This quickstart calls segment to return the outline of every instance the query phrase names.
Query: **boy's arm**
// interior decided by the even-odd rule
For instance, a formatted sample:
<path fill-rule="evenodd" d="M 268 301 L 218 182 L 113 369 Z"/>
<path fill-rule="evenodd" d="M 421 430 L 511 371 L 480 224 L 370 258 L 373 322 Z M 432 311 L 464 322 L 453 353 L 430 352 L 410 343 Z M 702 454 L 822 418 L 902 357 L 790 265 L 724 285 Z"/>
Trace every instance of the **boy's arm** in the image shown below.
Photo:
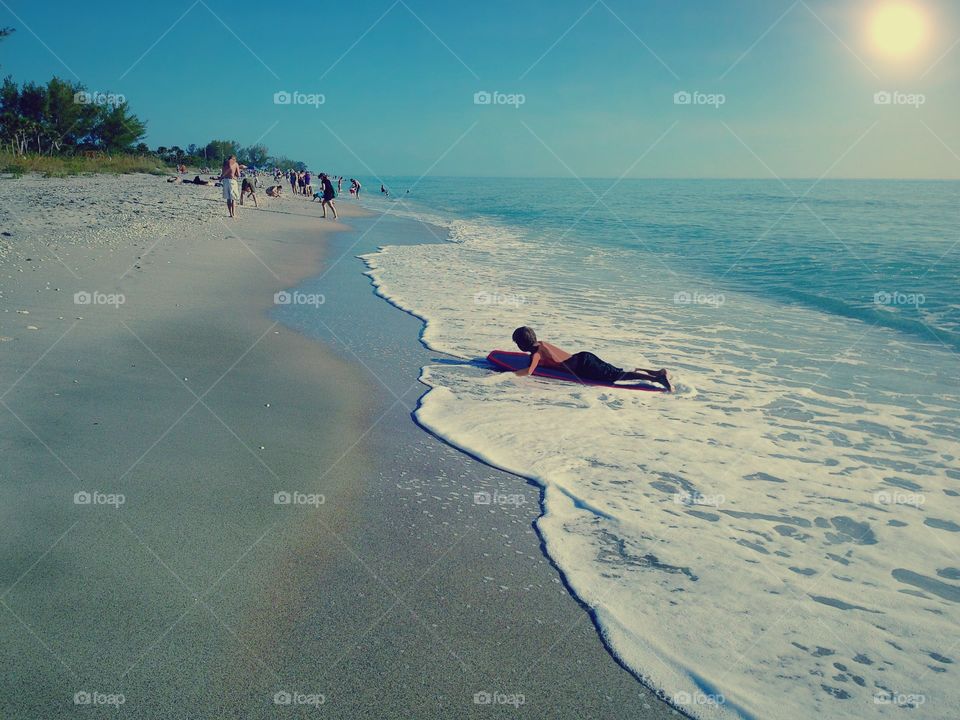
<path fill-rule="evenodd" d="M 531 355 L 530 364 L 527 368 L 515 371 L 514 374 L 521 377 L 531 375 L 539 364 L 541 357 L 540 352 L 536 352 Z"/>

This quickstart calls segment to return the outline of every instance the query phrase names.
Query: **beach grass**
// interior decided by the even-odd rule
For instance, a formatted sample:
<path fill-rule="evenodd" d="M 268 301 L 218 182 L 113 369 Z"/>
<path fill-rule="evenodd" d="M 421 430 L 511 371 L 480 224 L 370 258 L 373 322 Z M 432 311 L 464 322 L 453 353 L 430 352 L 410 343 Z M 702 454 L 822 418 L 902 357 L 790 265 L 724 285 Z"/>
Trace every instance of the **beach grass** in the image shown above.
<path fill-rule="evenodd" d="M 36 173 L 45 177 L 58 178 L 77 175 L 102 174 L 148 173 L 158 176 L 172 172 L 162 161 L 154 157 L 132 154 L 55 156 L 31 154 L 17 155 L 7 152 L 0 152 L 0 173 L 8 173 L 18 176 L 30 173 Z"/>

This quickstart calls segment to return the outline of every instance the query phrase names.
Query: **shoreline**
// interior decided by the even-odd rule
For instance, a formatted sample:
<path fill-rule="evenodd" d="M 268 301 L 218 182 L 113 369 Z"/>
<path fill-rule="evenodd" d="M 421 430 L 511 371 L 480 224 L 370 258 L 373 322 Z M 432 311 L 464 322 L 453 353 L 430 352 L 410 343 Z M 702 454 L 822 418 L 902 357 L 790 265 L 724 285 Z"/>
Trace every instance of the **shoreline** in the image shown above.
<path fill-rule="evenodd" d="M 592 685 L 616 689 L 618 708 L 582 709 L 608 717 L 659 717 L 684 715 L 662 700 L 611 652 L 595 622 L 593 611 L 572 592 L 561 571 L 549 557 L 535 523 L 542 514 L 542 488 L 538 484 L 512 472 L 503 471 L 451 444 L 417 421 L 414 415 L 427 388 L 420 377 L 420 367 L 433 362 L 454 362 L 453 358 L 434 358 L 438 353 L 422 343 L 422 320 L 378 294 L 359 257 L 352 257 L 353 267 L 346 260 L 345 255 L 358 256 L 372 251 L 382 244 L 441 242 L 420 221 L 388 215 L 350 222 L 356 228 L 352 234 L 367 246 L 351 245 L 331 278 L 325 273 L 302 284 L 298 289 L 306 293 L 322 290 L 327 284 L 341 287 L 352 281 L 353 289 L 344 300 L 355 312 L 340 322 L 358 337 L 351 337 L 338 326 L 319 328 L 305 314 L 290 318 L 290 325 L 323 342 L 329 342 L 344 358 L 358 361 L 383 384 L 388 399 L 402 396 L 412 380 L 417 402 L 398 410 L 395 431 L 401 435 L 385 449 L 371 453 L 374 457 L 389 457 L 391 469 L 410 474 L 402 447 L 404 442 L 418 442 L 449 458 L 449 465 L 459 468 L 460 477 L 473 478 L 476 484 L 456 489 L 498 491 L 502 497 L 522 494 L 526 504 L 513 509 L 511 524 L 520 523 L 530 537 L 529 547 L 535 554 L 537 567 L 509 568 L 509 572 L 555 584 L 560 594 L 558 611 L 569 616 L 578 628 L 575 638 L 568 639 L 575 648 L 566 658 L 589 654 L 598 665 Z M 379 352 L 368 354 L 366 338 L 387 339 L 389 361 L 384 361 Z M 359 316 L 382 318 L 370 328 Z M 467 512 L 463 507 L 455 511 L 460 521 Z M 518 614 L 525 612 L 522 601 L 515 607 Z M 469 496 L 453 502 L 471 504 Z M 391 501 L 383 503 L 397 508 L 402 503 Z M 328 305 L 341 300 L 328 295 Z M 469 510 L 484 510 L 483 505 Z"/>
<path fill-rule="evenodd" d="M 586 716 L 659 718 L 677 714 L 620 667 L 544 552 L 532 524 L 540 514 L 540 490 L 517 476 L 494 470 L 424 432 L 409 416 L 424 392 L 418 369 L 431 354 L 409 331 L 420 321 L 397 313 L 372 292 L 356 254 L 379 237 L 421 242 L 415 223 L 343 212 L 350 226 L 318 225 L 315 210 L 288 199 L 259 211 L 241 207 L 238 222 L 189 219 L 151 249 L 152 236 L 133 246 L 105 231 L 96 243 L 50 247 L 57 256 L 31 267 L 20 252 L 36 223 L 14 226 L 18 251 L 3 264 L 2 297 L 11 310 L 0 326 L 9 359 L 7 406 L 5 440 L 11 479 L 0 489 L 19 522 L 7 516 L 2 621 L 11 640 L 0 661 L 17 674 L 4 702 L 7 717 L 19 718 L 68 712 L 76 692 L 120 693 L 140 717 L 165 717 L 187 706 L 195 717 L 274 717 L 276 692 L 323 696 L 326 708 L 344 717 L 483 717 L 520 710 L 529 717 Z M 128 295 L 125 305 L 77 310 L 70 292 L 87 286 Z M 103 210 L 116 200 L 107 180 L 69 178 Z M 270 297 L 285 288 L 326 294 L 324 305 L 271 305 Z M 75 505 L 70 496 L 81 490 L 126 496 L 121 507 Z M 277 492 L 324 495 L 322 505 L 276 505 Z M 474 504 L 476 491 L 512 495 L 517 504 L 500 508 Z M 326 312 L 310 332 L 283 330 L 286 322 L 315 319 Z M 159 200 L 183 196 L 161 188 Z"/>
<path fill-rule="evenodd" d="M 411 418 L 420 429 L 436 440 L 477 463 L 514 478 L 538 491 L 539 516 L 533 521 L 532 526 L 537 536 L 541 553 L 558 576 L 564 589 L 589 617 L 599 640 L 613 661 L 661 702 L 676 716 L 695 718 L 692 714 L 673 706 L 662 690 L 658 689 L 651 681 L 629 666 L 604 635 L 604 630 L 596 610 L 584 600 L 573 586 L 567 574 L 549 552 L 546 539 L 538 525 L 539 520 L 546 514 L 545 497 L 547 486 L 535 479 L 500 465 L 445 437 L 418 417 L 425 397 L 433 388 L 425 382 L 421 373 L 420 381 L 427 388 L 418 399 Z M 419 327 L 417 342 L 427 351 L 451 357 L 448 353 L 431 347 L 424 337 L 428 320 L 413 309 L 404 306 L 381 289 L 370 265 L 364 262 L 367 269 L 364 273 L 374 294 L 389 306 L 417 320 Z M 423 242 L 437 242 L 438 233 L 431 230 L 429 234 L 433 239 L 424 238 Z M 407 218 L 406 222 L 427 225 L 426 221 Z"/>

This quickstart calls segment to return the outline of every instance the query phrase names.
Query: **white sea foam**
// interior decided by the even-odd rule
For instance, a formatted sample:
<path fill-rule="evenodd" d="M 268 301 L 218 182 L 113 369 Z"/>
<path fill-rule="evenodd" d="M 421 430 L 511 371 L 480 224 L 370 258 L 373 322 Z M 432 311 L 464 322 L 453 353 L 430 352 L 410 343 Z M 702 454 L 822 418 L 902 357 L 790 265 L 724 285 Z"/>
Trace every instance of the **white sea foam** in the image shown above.
<path fill-rule="evenodd" d="M 457 242 L 387 248 L 365 258 L 379 293 L 427 322 L 423 338 L 430 347 L 466 359 L 481 358 L 494 348 L 509 348 L 512 328 L 531 324 L 540 336 L 571 350 L 589 349 L 619 366 L 669 367 L 679 391 L 672 395 L 628 392 L 496 374 L 474 365 L 432 365 L 422 371 L 429 390 L 417 415 L 422 425 L 492 464 L 532 478 L 545 486 L 545 512 L 538 524 L 550 555 L 565 574 L 574 592 L 593 609 L 606 641 L 617 655 L 686 712 L 698 717 L 829 718 L 899 717 L 911 703 L 922 718 L 954 718 L 960 695 L 956 679 L 960 518 L 956 426 L 960 413 L 956 357 L 903 339 L 895 332 L 727 291 L 721 303 L 696 300 L 722 291 L 701 278 L 676 276 L 650 256 L 617 251 L 584 255 L 492 224 L 461 221 L 449 224 Z"/>

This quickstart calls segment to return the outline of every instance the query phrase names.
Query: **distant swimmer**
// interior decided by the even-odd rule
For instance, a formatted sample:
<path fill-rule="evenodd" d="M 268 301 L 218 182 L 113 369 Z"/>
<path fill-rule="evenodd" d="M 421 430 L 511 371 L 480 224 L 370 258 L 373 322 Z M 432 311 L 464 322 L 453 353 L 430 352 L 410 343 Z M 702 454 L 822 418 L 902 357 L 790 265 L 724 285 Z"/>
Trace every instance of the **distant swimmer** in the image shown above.
<path fill-rule="evenodd" d="M 381 186 L 380 192 L 387 197 L 389 197 L 389 192 L 382 183 Z"/>
<path fill-rule="evenodd" d="M 591 382 L 613 383 L 626 380 L 641 380 L 662 385 L 668 392 L 672 389 L 665 369 L 654 370 L 638 368 L 631 371 L 625 371 L 606 362 L 590 352 L 580 352 L 572 354 L 537 338 L 534 330 L 529 327 L 519 327 L 513 332 L 512 339 L 522 351 L 531 354 L 529 367 L 514 372 L 519 376 L 530 376 L 538 366 L 563 370 L 572 374 L 580 380 Z"/>

